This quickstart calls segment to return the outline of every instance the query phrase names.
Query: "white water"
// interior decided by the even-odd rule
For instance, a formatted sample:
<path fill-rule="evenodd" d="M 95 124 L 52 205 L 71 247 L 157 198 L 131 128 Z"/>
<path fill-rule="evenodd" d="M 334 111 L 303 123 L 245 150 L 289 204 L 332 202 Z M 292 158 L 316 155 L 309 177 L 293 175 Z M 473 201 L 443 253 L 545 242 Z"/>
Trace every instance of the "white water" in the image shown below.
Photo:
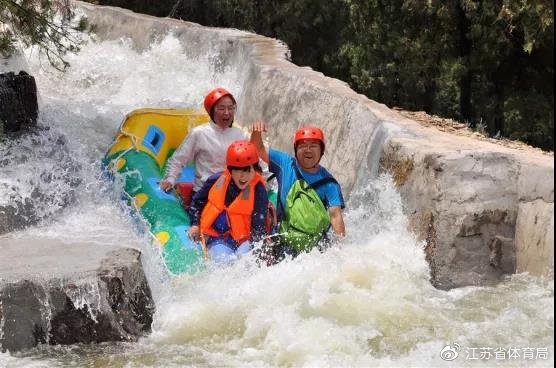
<path fill-rule="evenodd" d="M 158 263 L 152 259 L 146 270 L 158 305 L 152 334 L 133 344 L 113 343 L 85 346 L 43 346 L 18 354 L 0 353 L 0 367 L 64 367 L 68 366 L 109 367 L 254 366 L 300 366 L 323 367 L 352 366 L 553 366 L 554 282 L 518 274 L 496 287 L 468 287 L 447 292 L 434 289 L 429 282 L 429 270 L 422 247 L 407 230 L 401 202 L 388 177 L 379 177 L 350 197 L 346 217 L 348 237 L 342 244 L 324 253 L 314 252 L 269 268 L 259 268 L 248 256 L 233 266 L 163 283 Z M 169 36 L 142 53 L 135 52 L 125 40 L 87 44 L 79 55 L 68 57 L 72 67 L 66 74 L 60 74 L 42 63 L 34 52 L 27 52 L 30 74 L 35 75 L 40 95 L 40 123 L 52 128 L 42 136 L 66 135 L 69 152 L 62 157 L 79 162 L 79 168 L 65 173 L 79 178 L 75 202 L 38 226 L 10 235 L 14 237 L 39 236 L 57 239 L 93 241 L 98 244 L 128 244 L 151 255 L 152 251 L 148 238 L 138 235 L 118 201 L 119 194 L 100 178 L 99 163 L 111 142 L 124 114 L 138 107 L 199 107 L 205 93 L 216 85 L 225 86 L 238 96 L 241 88 L 232 69 L 217 74 L 210 65 L 210 55 L 200 60 L 188 59 L 177 40 Z M 23 139 L 19 147 L 11 147 L 9 152 L 30 155 L 32 159 L 20 164 L 10 163 L 0 174 L 0 184 L 23 198 L 30 196 L 37 179 L 31 174 L 60 159 L 46 158 L 30 141 Z M 62 176 L 48 182 L 38 180 L 42 190 L 55 197 L 69 189 Z M 448 344 L 460 346 L 458 358 L 450 363 L 440 359 L 440 352 Z M 495 359 L 494 351 L 500 349 L 519 349 L 520 358 Z M 541 358 L 528 360 L 524 348 L 532 348 Z M 50 206 L 41 210 L 40 217 L 53 214 Z M 547 359 L 543 359 L 543 348 L 548 350 Z M 486 360 L 488 347 L 493 356 Z M 473 351 L 480 360 L 471 360 Z"/>

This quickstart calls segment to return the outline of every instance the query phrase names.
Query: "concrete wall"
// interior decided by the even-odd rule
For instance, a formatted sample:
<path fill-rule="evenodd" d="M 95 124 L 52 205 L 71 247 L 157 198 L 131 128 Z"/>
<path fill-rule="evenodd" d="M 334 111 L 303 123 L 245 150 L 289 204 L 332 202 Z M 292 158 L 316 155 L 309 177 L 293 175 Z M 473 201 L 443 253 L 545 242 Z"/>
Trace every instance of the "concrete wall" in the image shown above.
<path fill-rule="evenodd" d="M 238 120 L 248 122 L 263 118 L 269 126 L 269 143 L 276 148 L 291 151 L 291 138 L 296 128 L 311 122 L 323 128 L 327 137 L 327 151 L 322 163 L 340 180 L 347 195 L 356 187 L 373 178 L 376 173 L 386 170 L 393 174 L 406 205 L 405 209 L 413 229 L 427 244 L 426 251 L 431 265 L 432 281 L 438 287 L 444 288 L 497 281 L 502 275 L 516 271 L 542 275 L 553 275 L 554 157 L 532 149 L 514 149 L 467 137 L 452 135 L 424 126 L 354 92 L 346 84 L 305 67 L 299 67 L 286 60 L 290 50 L 279 41 L 237 30 L 209 28 L 190 23 L 141 15 L 125 10 L 80 3 L 101 39 L 131 37 L 140 50 L 158 37 L 171 31 L 180 39 L 189 57 L 212 55 L 211 62 L 216 69 L 231 66 L 237 71 L 239 80 L 244 87 L 239 99 Z"/>

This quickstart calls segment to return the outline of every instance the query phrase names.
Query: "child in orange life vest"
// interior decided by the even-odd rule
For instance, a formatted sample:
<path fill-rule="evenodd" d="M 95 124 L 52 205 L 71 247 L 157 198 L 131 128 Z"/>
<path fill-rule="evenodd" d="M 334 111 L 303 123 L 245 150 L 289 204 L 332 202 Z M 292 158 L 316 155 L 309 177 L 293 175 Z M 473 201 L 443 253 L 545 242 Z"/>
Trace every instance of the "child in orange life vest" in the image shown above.
<path fill-rule="evenodd" d="M 203 235 L 211 259 L 220 263 L 232 260 L 252 249 L 251 242 L 260 241 L 266 234 L 265 224 L 268 205 L 268 199 L 264 179 L 257 170 L 259 159 L 256 148 L 253 144 L 247 141 L 235 141 L 228 147 L 226 157 L 226 169 L 209 177 L 201 189 L 194 195 L 190 206 L 188 210 L 192 225 L 187 234 L 197 242 Z"/>

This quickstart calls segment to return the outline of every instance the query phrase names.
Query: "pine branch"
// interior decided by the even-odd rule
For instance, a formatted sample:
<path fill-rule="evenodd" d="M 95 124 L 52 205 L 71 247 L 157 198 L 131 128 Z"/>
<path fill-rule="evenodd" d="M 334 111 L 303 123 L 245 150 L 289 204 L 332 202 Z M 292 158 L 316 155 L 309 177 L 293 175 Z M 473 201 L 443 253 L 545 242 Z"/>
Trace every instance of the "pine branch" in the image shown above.
<path fill-rule="evenodd" d="M 65 53 L 78 51 L 81 41 L 79 37 L 71 32 L 69 22 L 73 16 L 69 2 L 65 0 L 56 1 L 42 0 L 21 1 L 9 0 L 0 0 L 0 17 L 4 27 L 0 29 L 0 37 L 3 54 L 9 54 L 13 47 L 13 43 L 17 40 L 28 46 L 37 46 L 46 56 L 52 66 L 59 70 L 63 70 L 69 65 L 64 59 Z M 61 23 L 54 22 L 54 17 L 61 13 L 62 19 Z"/>

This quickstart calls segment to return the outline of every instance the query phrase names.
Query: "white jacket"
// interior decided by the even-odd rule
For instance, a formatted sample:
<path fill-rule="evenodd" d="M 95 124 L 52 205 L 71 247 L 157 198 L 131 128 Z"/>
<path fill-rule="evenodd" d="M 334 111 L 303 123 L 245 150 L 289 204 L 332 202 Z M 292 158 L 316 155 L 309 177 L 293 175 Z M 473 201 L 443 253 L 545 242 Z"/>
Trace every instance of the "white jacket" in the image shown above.
<path fill-rule="evenodd" d="M 186 138 L 174 153 L 168 162 L 165 180 L 168 180 L 173 186 L 180 175 L 184 167 L 190 163 L 195 161 L 195 173 L 194 190 L 196 191 L 200 189 L 208 177 L 225 169 L 227 147 L 233 142 L 239 140 L 248 140 L 247 136 L 241 129 L 234 127 L 223 129 L 211 121 L 212 122 L 196 127 L 191 130 Z"/>

